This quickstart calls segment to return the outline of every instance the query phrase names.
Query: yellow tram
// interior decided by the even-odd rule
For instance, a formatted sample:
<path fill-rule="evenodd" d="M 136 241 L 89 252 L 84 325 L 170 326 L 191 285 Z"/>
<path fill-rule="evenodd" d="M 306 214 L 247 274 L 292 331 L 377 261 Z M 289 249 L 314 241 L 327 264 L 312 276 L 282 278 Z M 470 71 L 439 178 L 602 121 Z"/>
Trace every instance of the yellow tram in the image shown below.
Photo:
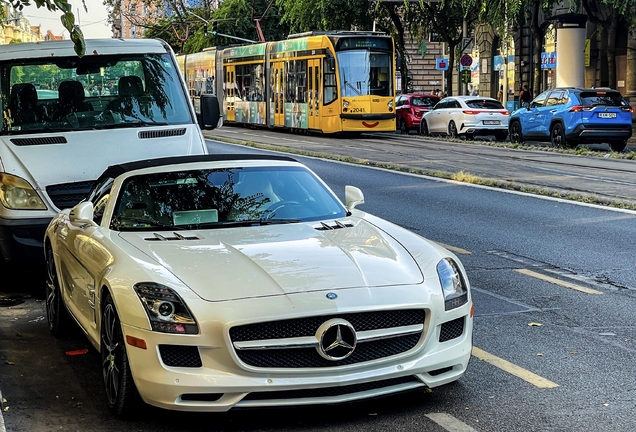
<path fill-rule="evenodd" d="M 325 133 L 395 131 L 395 50 L 392 38 L 379 32 L 338 31 L 318 32 L 313 31 L 289 36 L 287 40 L 249 45 L 207 49 L 202 52 L 177 56 L 197 112 L 201 94 L 210 93 L 219 96 L 225 123 L 259 125 L 272 128 L 319 131 Z"/>

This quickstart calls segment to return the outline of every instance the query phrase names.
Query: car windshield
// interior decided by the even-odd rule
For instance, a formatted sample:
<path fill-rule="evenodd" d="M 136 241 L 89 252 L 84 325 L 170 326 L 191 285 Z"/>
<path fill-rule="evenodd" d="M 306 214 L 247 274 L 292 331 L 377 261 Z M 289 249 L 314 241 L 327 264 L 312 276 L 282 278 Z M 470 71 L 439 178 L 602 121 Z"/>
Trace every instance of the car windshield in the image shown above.
<path fill-rule="evenodd" d="M 474 99 L 465 101 L 466 105 L 470 108 L 481 109 L 504 109 L 503 105 L 499 102 L 495 100 L 485 99 Z"/>
<path fill-rule="evenodd" d="M 619 92 L 601 91 L 595 91 L 593 92 L 581 92 L 579 97 L 582 105 L 593 106 L 613 106 L 618 107 L 623 106 L 627 106 L 628 104 L 624 99 Z"/>
<path fill-rule="evenodd" d="M 301 222 L 343 217 L 347 213 L 342 205 L 324 185 L 308 170 L 301 167 L 204 169 L 150 174 L 130 177 L 123 183 L 111 224 L 113 229 L 124 231 L 137 230 L 219 228 Z"/>
<path fill-rule="evenodd" d="M 428 97 L 413 97 L 411 100 L 411 105 L 414 106 L 427 106 L 429 107 L 434 105 L 440 100 Z"/>
<path fill-rule="evenodd" d="M 1 102 L 3 115 L 1 134 L 43 133 L 106 128 L 135 127 L 147 125 L 183 124 L 191 122 L 188 106 L 177 71 L 168 54 L 132 54 L 128 55 L 88 56 L 81 58 L 39 58 L 27 61 L 0 63 L 0 83 L 3 89 Z"/>

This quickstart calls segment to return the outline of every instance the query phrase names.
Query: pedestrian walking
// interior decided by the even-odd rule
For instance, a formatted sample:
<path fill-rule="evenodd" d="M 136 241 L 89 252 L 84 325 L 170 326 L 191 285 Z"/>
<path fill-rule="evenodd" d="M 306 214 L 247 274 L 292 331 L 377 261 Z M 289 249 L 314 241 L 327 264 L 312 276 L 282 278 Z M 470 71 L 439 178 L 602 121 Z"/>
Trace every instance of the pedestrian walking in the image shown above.
<path fill-rule="evenodd" d="M 519 100 L 522 107 L 524 105 L 523 104 L 531 102 L 533 98 L 531 91 L 529 90 L 527 85 L 523 85 L 523 87 L 519 95 Z"/>
<path fill-rule="evenodd" d="M 500 103 L 503 103 L 503 96 L 504 94 L 503 89 L 503 85 L 500 85 L 500 88 L 498 93 L 497 98 Z"/>

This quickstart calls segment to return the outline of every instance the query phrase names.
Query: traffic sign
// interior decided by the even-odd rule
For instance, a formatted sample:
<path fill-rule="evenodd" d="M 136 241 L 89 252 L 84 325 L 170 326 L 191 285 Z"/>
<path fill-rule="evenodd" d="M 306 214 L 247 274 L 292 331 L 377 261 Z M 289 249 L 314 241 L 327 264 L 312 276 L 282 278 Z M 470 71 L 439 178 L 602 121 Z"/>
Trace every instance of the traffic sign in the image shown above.
<path fill-rule="evenodd" d="M 471 71 L 468 69 L 466 69 L 461 71 L 461 82 L 464 83 L 470 83 L 472 82 L 471 77 Z"/>
<path fill-rule="evenodd" d="M 467 54 L 465 54 L 461 56 L 460 60 L 460 64 L 465 67 L 468 67 L 472 65 L 472 60 L 473 60 L 471 56 Z"/>
<path fill-rule="evenodd" d="M 448 59 L 444 58 L 437 58 L 436 61 L 436 70 L 439 70 L 444 71 L 448 70 Z"/>

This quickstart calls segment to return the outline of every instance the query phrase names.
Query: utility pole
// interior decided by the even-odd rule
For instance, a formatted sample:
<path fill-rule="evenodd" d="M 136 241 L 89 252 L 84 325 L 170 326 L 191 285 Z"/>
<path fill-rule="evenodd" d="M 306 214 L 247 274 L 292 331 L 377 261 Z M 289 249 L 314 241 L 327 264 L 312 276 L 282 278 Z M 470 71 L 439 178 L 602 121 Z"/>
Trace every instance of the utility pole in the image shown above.
<path fill-rule="evenodd" d="M 468 84 L 466 83 L 462 83 L 461 76 L 461 71 L 463 67 L 460 63 L 459 75 L 458 73 L 459 81 L 458 89 L 459 88 L 463 89 L 462 90 L 460 94 L 461 95 L 465 95 L 467 94 Z M 463 38 L 467 38 L 468 36 L 468 28 L 467 21 L 468 20 L 464 19 L 462 25 L 462 34 Z M 461 57 L 461 52 L 460 55 Z"/>

